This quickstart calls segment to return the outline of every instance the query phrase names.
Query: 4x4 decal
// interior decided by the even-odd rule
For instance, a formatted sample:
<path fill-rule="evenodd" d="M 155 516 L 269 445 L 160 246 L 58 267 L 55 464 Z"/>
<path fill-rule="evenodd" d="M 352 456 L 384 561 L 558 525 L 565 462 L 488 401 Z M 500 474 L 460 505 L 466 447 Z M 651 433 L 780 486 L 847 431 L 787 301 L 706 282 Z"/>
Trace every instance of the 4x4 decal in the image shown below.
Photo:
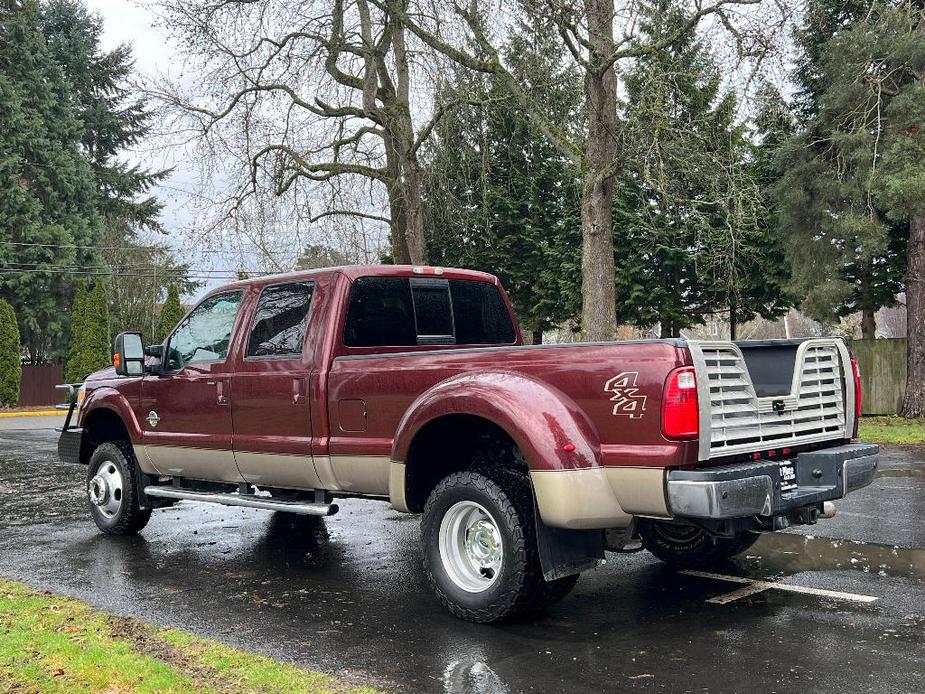
<path fill-rule="evenodd" d="M 644 414 L 647 396 L 638 394 L 639 389 L 636 385 L 639 372 L 622 372 L 605 382 L 603 391 L 613 394 L 610 399 L 613 403 L 613 415 L 625 415 L 631 418 L 641 418 Z"/>

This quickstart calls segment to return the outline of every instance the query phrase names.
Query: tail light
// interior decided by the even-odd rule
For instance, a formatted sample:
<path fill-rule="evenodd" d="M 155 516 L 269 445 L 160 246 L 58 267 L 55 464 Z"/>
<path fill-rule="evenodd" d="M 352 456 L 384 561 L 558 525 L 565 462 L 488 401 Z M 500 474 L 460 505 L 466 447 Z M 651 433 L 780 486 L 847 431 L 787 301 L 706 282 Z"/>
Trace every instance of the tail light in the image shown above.
<path fill-rule="evenodd" d="M 665 437 L 671 439 L 692 439 L 697 437 L 699 433 L 699 413 L 696 377 L 694 367 L 681 367 L 670 372 L 664 386 L 662 402 L 662 431 Z"/>
<path fill-rule="evenodd" d="M 858 433 L 859 421 L 861 416 L 862 404 L 862 387 L 859 368 L 857 360 L 852 357 L 851 364 L 854 381 L 854 388 L 855 398 L 854 396 L 855 416 L 854 429 L 852 437 L 856 437 Z"/>

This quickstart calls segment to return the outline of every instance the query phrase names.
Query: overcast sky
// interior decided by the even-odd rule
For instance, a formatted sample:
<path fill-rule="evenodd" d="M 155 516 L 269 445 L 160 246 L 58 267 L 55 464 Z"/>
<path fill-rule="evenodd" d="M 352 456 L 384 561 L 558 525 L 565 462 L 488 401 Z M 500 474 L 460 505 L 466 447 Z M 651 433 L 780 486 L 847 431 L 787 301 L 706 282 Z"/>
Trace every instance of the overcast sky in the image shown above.
<path fill-rule="evenodd" d="M 156 26 L 156 17 L 150 0 L 84 0 L 88 7 L 100 14 L 104 21 L 103 50 L 109 50 L 125 42 L 132 47 L 136 71 L 141 76 L 174 73 L 177 69 L 178 54 L 163 30 Z M 198 255 L 183 233 L 194 221 L 186 211 L 189 194 L 196 186 L 196 176 L 192 168 L 186 165 L 183 156 L 164 148 L 141 147 L 138 151 L 127 153 L 127 157 L 134 159 L 153 169 L 174 168 L 173 173 L 155 193 L 165 204 L 162 220 L 170 245 L 182 250 L 183 257 L 193 265 L 194 273 L 239 267 L 239 261 L 231 255 L 226 257 L 209 254 Z M 225 281 L 221 279 L 207 282 L 199 294 Z"/>

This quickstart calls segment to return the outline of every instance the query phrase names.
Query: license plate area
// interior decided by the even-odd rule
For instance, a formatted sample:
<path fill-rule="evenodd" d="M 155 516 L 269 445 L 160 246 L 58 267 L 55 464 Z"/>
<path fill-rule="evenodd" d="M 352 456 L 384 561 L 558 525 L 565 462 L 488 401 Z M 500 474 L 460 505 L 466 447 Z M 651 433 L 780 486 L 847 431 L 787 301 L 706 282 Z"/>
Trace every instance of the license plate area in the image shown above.
<path fill-rule="evenodd" d="M 779 480 L 780 490 L 783 495 L 797 490 L 798 486 L 794 460 L 781 460 L 779 463 Z"/>

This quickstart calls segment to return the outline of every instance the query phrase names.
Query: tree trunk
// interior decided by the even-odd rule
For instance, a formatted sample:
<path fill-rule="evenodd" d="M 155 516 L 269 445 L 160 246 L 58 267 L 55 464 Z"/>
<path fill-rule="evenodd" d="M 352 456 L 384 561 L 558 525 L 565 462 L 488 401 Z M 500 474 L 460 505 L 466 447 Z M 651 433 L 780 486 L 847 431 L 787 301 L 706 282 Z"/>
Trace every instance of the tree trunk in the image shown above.
<path fill-rule="evenodd" d="M 406 232 L 408 224 L 408 216 L 405 202 L 406 198 L 402 190 L 400 168 L 397 153 L 390 139 L 387 135 L 384 139 L 386 144 L 386 169 L 388 173 L 387 192 L 390 214 L 390 241 L 393 264 L 412 264 L 411 258 L 406 240 Z"/>
<path fill-rule="evenodd" d="M 531 332 L 531 344 L 536 345 L 542 344 L 543 338 L 543 329 L 533 329 Z"/>
<path fill-rule="evenodd" d="M 406 168 L 404 184 L 407 219 L 405 231 L 405 240 L 411 264 L 421 265 L 427 263 L 426 252 L 426 243 L 424 233 L 424 210 L 422 194 L 422 177 L 416 158 L 412 155 L 405 163 Z"/>
<path fill-rule="evenodd" d="M 876 337 L 876 312 L 874 308 L 866 307 L 862 311 L 862 318 L 861 327 L 862 339 L 867 340 L 874 340 Z"/>
<path fill-rule="evenodd" d="M 395 103 L 384 103 L 383 113 L 390 128 L 398 169 L 398 179 L 395 186 L 403 198 L 404 222 L 403 235 L 408 262 L 418 265 L 426 263 L 421 171 L 414 146 L 415 140 L 414 125 L 411 117 L 410 96 L 410 73 L 405 34 L 405 27 L 400 18 L 407 9 L 408 0 L 393 0 L 389 5 L 389 21 L 392 34 L 391 46 L 395 71 L 395 81 L 390 80 L 384 61 L 379 67 L 382 72 L 380 81 L 388 87 L 384 91 Z"/>
<path fill-rule="evenodd" d="M 614 52 L 612 0 L 585 0 L 585 12 L 588 24 L 592 69 L 587 71 L 584 82 L 588 112 L 588 135 L 585 153 L 581 207 L 582 235 L 582 305 L 581 328 L 586 340 L 614 340 L 616 335 L 616 308 L 615 275 L 612 223 L 612 204 L 614 184 L 614 165 L 617 154 L 617 95 L 615 71 L 608 58 Z M 598 66 L 606 65 L 602 71 Z"/>
<path fill-rule="evenodd" d="M 906 298 L 907 326 L 907 376 L 906 389 L 900 414 L 904 417 L 925 417 L 925 216 L 916 216 L 910 222 L 907 253 Z"/>

